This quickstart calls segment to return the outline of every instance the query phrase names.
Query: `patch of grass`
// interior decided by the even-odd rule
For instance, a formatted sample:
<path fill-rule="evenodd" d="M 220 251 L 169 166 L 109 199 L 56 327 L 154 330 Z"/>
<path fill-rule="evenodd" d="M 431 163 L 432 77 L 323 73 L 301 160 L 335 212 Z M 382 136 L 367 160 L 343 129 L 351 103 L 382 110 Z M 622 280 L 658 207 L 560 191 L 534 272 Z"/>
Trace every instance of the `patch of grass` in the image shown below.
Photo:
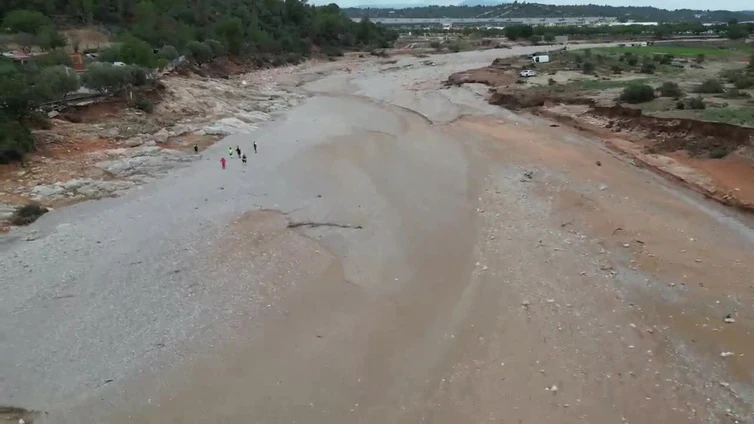
<path fill-rule="evenodd" d="M 637 84 L 643 84 L 648 83 L 649 79 L 644 78 L 642 79 L 620 80 L 592 80 L 584 79 L 578 81 L 584 89 L 602 89 L 621 88 Z"/>
<path fill-rule="evenodd" d="M 708 47 L 676 46 L 671 46 L 656 45 L 644 47 L 610 47 L 596 49 L 608 53 L 631 53 L 637 55 L 671 55 L 675 57 L 683 56 L 692 57 L 703 55 L 707 57 L 722 57 L 730 55 L 734 52 L 729 49 L 721 49 Z"/>
<path fill-rule="evenodd" d="M 706 109 L 701 114 L 701 118 L 705 120 L 728 123 L 731 124 L 745 126 L 754 127 L 754 108 L 735 108 L 727 107 L 727 108 Z"/>

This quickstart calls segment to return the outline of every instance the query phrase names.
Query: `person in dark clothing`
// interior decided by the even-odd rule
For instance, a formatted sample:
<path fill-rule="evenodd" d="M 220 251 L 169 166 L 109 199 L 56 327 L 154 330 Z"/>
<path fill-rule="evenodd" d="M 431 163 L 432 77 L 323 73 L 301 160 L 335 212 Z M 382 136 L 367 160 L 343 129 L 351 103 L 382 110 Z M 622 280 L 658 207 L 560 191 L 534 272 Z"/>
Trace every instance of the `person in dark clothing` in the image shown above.
<path fill-rule="evenodd" d="M 241 155 L 241 150 L 239 146 L 237 146 L 236 148 L 236 152 L 240 158 Z"/>
<path fill-rule="evenodd" d="M 255 155 L 257 152 L 257 144 L 255 140 L 253 143 L 253 148 Z"/>
<path fill-rule="evenodd" d="M 197 153 L 198 153 L 198 146 L 196 143 L 193 147 L 194 152 Z"/>
<path fill-rule="evenodd" d="M 245 154 L 243 154 L 242 157 L 242 163 L 245 164 L 247 163 L 247 159 Z"/>

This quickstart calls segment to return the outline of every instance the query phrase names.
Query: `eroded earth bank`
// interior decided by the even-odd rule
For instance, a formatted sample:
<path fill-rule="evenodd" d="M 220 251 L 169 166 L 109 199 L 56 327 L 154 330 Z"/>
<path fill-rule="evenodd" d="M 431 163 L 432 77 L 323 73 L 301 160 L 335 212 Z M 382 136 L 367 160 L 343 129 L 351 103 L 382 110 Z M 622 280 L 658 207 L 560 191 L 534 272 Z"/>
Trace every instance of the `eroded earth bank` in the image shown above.
<path fill-rule="evenodd" d="M 302 103 L 251 133 L 233 135 L 203 151 L 202 158 L 121 197 L 82 203 L 46 214 L 29 228 L 14 230 L 0 243 L 3 294 L 0 299 L 0 403 L 38 411 L 36 422 L 123 422 L 516 423 L 726 423 L 752 420 L 752 303 L 753 233 L 747 218 L 636 165 L 593 138 L 531 115 L 517 115 L 486 102 L 486 86 L 443 87 L 442 82 L 453 72 L 488 65 L 496 56 L 529 52 L 521 48 L 419 58 L 405 57 L 392 64 L 369 62 L 330 64 L 276 77 L 276 83 L 306 97 Z M 230 145 L 249 151 L 255 139 L 260 148 L 245 167 L 234 158 L 223 172 L 218 161 Z"/>

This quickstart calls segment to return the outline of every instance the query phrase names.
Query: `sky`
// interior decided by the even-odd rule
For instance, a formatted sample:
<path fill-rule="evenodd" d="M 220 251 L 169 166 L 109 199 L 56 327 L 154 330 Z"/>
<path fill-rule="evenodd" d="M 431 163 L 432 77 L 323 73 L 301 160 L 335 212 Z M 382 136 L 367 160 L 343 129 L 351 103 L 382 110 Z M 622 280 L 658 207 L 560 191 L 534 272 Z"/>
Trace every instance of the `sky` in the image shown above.
<path fill-rule="evenodd" d="M 622 0 L 602 1 L 596 0 L 591 2 L 587 1 L 549 0 L 537 0 L 531 2 L 562 5 L 565 4 L 583 4 L 588 3 L 605 4 L 613 6 L 652 6 L 667 9 L 677 9 L 684 8 L 706 10 L 704 9 L 733 10 L 750 10 L 754 9 L 754 2 L 750 0 L 720 0 L 713 2 L 705 0 Z M 394 4 L 424 6 L 436 4 L 439 5 L 453 5 L 458 4 L 461 0 L 337 0 L 334 2 L 343 7 L 347 7 L 367 5 L 385 5 Z M 318 4 L 324 4 L 331 3 L 333 0 L 310 0 L 311 3 Z"/>

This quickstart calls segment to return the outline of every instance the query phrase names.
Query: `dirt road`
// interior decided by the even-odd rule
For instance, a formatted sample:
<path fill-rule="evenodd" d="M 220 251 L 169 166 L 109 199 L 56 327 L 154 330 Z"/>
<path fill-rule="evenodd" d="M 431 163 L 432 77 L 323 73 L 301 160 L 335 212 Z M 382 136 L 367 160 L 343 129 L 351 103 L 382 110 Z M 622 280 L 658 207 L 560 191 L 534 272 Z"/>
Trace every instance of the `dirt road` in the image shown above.
<path fill-rule="evenodd" d="M 519 116 L 485 103 L 483 87 L 440 88 L 451 72 L 487 65 L 500 51 L 433 56 L 434 66 L 422 65 L 424 59 L 404 58 L 393 64 L 332 64 L 280 79 L 309 93 L 310 99 L 249 137 L 231 137 L 204 152 L 206 159 L 122 198 L 86 203 L 47 214 L 26 232 L 14 233 L 0 244 L 3 295 L 0 300 L 0 403 L 46 411 L 37 422 L 417 423 L 498 422 L 502 423 L 745 422 L 752 419 L 752 282 L 754 233 L 743 219 L 609 153 L 598 141 L 534 117 Z M 255 139 L 260 148 L 245 167 L 234 158 L 224 172 L 217 162 L 230 145 L 250 151 Z"/>

